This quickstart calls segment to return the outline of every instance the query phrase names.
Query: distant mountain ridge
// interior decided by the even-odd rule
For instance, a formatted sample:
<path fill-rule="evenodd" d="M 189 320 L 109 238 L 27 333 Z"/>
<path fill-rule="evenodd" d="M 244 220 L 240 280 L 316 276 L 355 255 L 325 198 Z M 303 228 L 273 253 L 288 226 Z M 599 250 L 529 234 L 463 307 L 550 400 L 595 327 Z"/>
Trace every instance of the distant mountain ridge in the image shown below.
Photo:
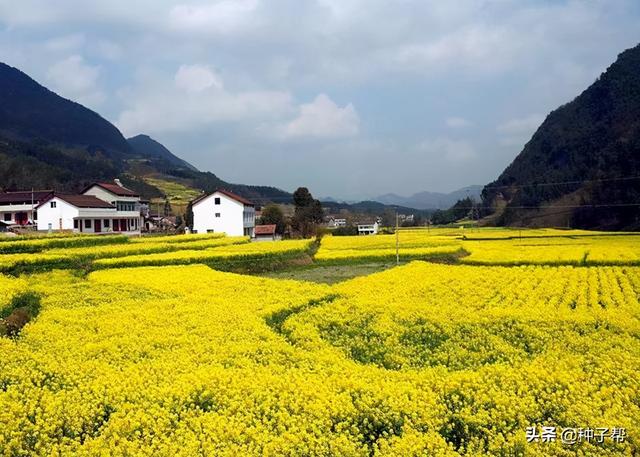
<path fill-rule="evenodd" d="M 640 229 L 640 159 L 640 45 L 620 53 L 617 59 L 594 83 L 575 99 L 550 113 L 521 152 L 496 180 L 485 187 L 482 194 L 485 206 L 495 211 L 493 222 L 504 225 L 557 225 L 587 228 L 616 229 Z"/>
<path fill-rule="evenodd" d="M 483 186 L 477 185 L 473 185 L 448 193 L 430 192 L 428 191 L 420 192 L 407 197 L 400 196 L 392 193 L 381 195 L 373 200 L 389 205 L 397 205 L 424 210 L 433 209 L 446 209 L 451 207 L 459 200 L 470 197 L 480 201 L 480 196 Z"/>
<path fill-rule="evenodd" d="M 367 200 L 355 202 L 340 202 L 323 199 L 321 202 L 323 207 L 330 213 L 338 213 L 342 210 L 347 210 L 361 214 L 380 215 L 388 211 L 392 212 L 396 211 L 403 214 L 416 214 L 420 215 L 427 214 L 429 211 L 420 210 L 416 208 L 394 205 L 390 205 L 375 201 Z"/>

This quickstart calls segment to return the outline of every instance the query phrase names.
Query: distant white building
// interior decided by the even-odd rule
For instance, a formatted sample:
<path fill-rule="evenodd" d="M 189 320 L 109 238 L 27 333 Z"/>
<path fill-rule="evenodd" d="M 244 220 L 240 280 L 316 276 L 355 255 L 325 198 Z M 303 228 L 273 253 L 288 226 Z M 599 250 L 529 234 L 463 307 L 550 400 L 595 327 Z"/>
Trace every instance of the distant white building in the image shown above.
<path fill-rule="evenodd" d="M 218 190 L 208 195 L 203 195 L 199 197 L 192 202 L 193 219 L 193 232 L 196 233 L 225 233 L 230 236 L 247 236 L 254 237 L 255 219 L 255 207 L 253 203 L 246 199 L 231 192 L 224 190 Z"/>
<path fill-rule="evenodd" d="M 22 191 L 6 192 L 0 193 L 0 221 L 5 227 L 35 225 L 37 221 L 37 211 L 34 211 L 40 202 L 52 195 L 53 190 L 38 190 L 36 191 Z"/>
<path fill-rule="evenodd" d="M 357 224 L 358 232 L 359 235 L 374 235 L 378 233 L 379 229 L 379 223 L 376 219 L 376 221 L 372 222 L 361 223 Z"/>
<path fill-rule="evenodd" d="M 338 218 L 330 217 L 327 225 L 329 228 L 333 228 L 346 227 L 347 225 L 347 220 L 344 218 Z"/>
<path fill-rule="evenodd" d="M 398 218 L 401 223 L 405 223 L 406 222 L 410 223 L 414 222 L 414 214 L 398 214 Z"/>

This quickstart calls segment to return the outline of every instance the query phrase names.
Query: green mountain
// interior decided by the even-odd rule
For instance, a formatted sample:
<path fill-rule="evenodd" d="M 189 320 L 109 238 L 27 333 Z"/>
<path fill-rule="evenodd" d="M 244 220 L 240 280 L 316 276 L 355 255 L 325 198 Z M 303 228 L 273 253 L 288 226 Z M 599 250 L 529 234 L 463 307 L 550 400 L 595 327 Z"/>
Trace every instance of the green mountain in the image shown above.
<path fill-rule="evenodd" d="M 147 135 L 141 134 L 127 140 L 133 152 L 138 155 L 144 157 L 153 162 L 156 167 L 173 168 L 182 168 L 197 172 L 197 168 L 176 156 L 163 145 Z"/>
<path fill-rule="evenodd" d="M 0 134 L 11 139 L 32 142 L 41 142 L 65 148 L 83 148 L 93 154 L 102 154 L 109 158 L 121 158 L 130 153 L 130 146 L 117 128 L 94 112 L 77 103 L 64 99 L 42 86 L 19 70 L 0 63 Z"/>
<path fill-rule="evenodd" d="M 161 197 L 165 194 L 161 189 L 149 183 L 150 177 L 165 183 L 174 181 L 193 190 L 209 192 L 220 186 L 261 203 L 271 201 L 289 201 L 291 194 L 273 187 L 226 183 L 211 172 L 202 172 L 173 154 L 161 144 L 145 135 L 139 135 L 127 140 L 116 127 L 96 113 L 79 104 L 63 98 L 44 87 L 16 68 L 0 63 L 0 190 L 47 188 L 70 192 L 79 191 L 92 181 L 118 178 L 147 198 Z"/>
<path fill-rule="evenodd" d="M 640 105 L 640 45 L 620 53 L 617 60 L 587 89 L 571 102 L 551 112 L 521 152 L 496 180 L 483 189 L 483 200 L 487 208 L 494 211 L 493 221 L 499 225 L 566 226 L 585 228 L 640 229 Z"/>

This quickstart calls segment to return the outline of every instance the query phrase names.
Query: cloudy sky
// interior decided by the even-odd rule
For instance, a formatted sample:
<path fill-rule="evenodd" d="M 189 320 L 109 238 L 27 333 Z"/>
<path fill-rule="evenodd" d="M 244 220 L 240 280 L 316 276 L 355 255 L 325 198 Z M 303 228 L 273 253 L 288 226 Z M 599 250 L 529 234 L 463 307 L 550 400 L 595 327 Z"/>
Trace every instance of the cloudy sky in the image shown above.
<path fill-rule="evenodd" d="M 575 97 L 615 60 L 618 53 L 640 42 L 640 2 L 636 0 L 394 0 L 108 0 L 0 0 L 0 60 L 19 68 L 64 97 L 83 103 L 116 124 L 126 136 L 147 133 L 193 164 L 232 182 L 275 185 L 289 191 L 306 184 L 315 195 L 357 199 L 393 192 L 406 195 L 425 190 L 446 191 L 493 180 L 516 155 L 549 111 Z"/>

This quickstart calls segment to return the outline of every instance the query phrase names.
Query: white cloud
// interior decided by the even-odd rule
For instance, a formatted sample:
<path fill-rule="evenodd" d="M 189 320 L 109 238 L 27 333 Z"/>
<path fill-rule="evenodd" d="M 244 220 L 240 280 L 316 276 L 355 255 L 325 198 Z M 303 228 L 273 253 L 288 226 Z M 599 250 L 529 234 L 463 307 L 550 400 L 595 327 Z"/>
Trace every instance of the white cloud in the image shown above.
<path fill-rule="evenodd" d="M 299 105 L 299 115 L 294 119 L 281 128 L 281 137 L 286 138 L 340 138 L 358 135 L 360 119 L 354 107 L 350 102 L 343 108 L 341 108 L 325 94 L 319 94 L 312 103 Z"/>
<path fill-rule="evenodd" d="M 476 157 L 477 155 L 475 149 L 471 143 L 465 140 L 457 140 L 443 137 L 431 140 L 427 140 L 421 143 L 418 147 L 418 152 L 427 154 L 433 158 L 437 158 L 444 157 L 447 161 L 454 162 L 460 162 L 467 161 Z"/>
<path fill-rule="evenodd" d="M 50 51 L 59 52 L 63 52 L 68 53 L 76 50 L 82 47 L 85 43 L 86 39 L 83 34 L 71 34 L 50 39 L 45 42 L 45 48 Z"/>
<path fill-rule="evenodd" d="M 222 79 L 212 70 L 208 66 L 202 65 L 181 65 L 175 76 L 175 82 L 178 88 L 182 89 L 188 92 L 200 92 L 211 87 L 215 87 L 217 89 L 223 89 L 223 84 Z"/>
<path fill-rule="evenodd" d="M 118 44 L 112 41 L 108 40 L 100 40 L 97 44 L 96 49 L 98 54 L 102 57 L 108 60 L 119 60 L 125 53 L 122 47 Z"/>
<path fill-rule="evenodd" d="M 100 67 L 85 63 L 83 57 L 78 55 L 73 55 L 65 59 L 57 62 L 50 67 L 47 73 L 47 78 L 52 84 L 54 89 L 61 95 L 69 98 L 82 104 L 93 106 L 99 105 L 105 100 L 106 96 L 100 88 L 98 82 L 100 75 Z"/>
<path fill-rule="evenodd" d="M 470 121 L 462 117 L 450 117 L 445 120 L 447 127 L 452 128 L 464 128 L 473 125 Z"/>
<path fill-rule="evenodd" d="M 220 0 L 211 4 L 199 5 L 191 5 L 181 4 L 174 7 L 170 12 L 169 18 L 171 27 L 179 30 L 212 33 L 229 33 L 237 31 L 250 23 L 252 14 L 255 12 L 259 4 L 258 0 Z"/>
<path fill-rule="evenodd" d="M 225 90 L 222 79 L 207 67 L 198 65 L 179 67 L 171 82 L 163 78 L 157 80 L 149 73 L 142 75 L 138 85 L 122 92 L 122 98 L 127 106 L 119 115 L 117 125 L 127 134 L 169 132 L 191 132 L 221 122 L 230 122 L 245 123 L 248 127 L 254 123 L 277 122 L 293 112 L 292 96 L 287 92 L 262 90 L 233 91 Z"/>
<path fill-rule="evenodd" d="M 478 25 L 468 25 L 439 36 L 430 36 L 426 40 L 415 42 L 409 41 L 398 46 L 395 58 L 396 62 L 408 70 L 420 71 L 432 75 L 437 73 L 472 69 L 475 74 L 482 73 L 492 74 L 503 71 L 514 63 L 524 44 L 515 31 L 507 28 L 480 24 Z"/>

